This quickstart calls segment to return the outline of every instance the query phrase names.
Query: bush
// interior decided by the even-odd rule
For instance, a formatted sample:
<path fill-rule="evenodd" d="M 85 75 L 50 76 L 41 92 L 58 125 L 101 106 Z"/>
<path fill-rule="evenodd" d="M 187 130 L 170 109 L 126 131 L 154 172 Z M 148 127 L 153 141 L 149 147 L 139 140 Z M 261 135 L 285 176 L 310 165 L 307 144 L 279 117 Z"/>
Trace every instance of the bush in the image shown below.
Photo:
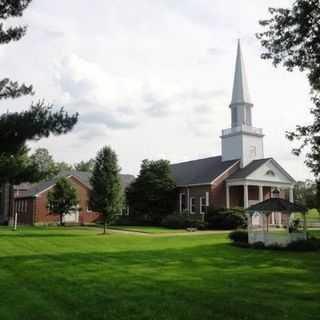
<path fill-rule="evenodd" d="M 252 248 L 255 249 L 265 249 L 266 247 L 264 243 L 260 241 L 258 242 L 256 242 L 251 245 Z"/>
<path fill-rule="evenodd" d="M 186 211 L 182 213 L 176 213 L 169 215 L 163 219 L 161 225 L 168 228 L 178 229 L 195 228 L 200 230 L 204 230 L 207 229 L 207 224 L 206 222 L 201 220 L 201 218 L 196 216 L 192 216 L 187 212 Z"/>
<path fill-rule="evenodd" d="M 238 230 L 231 232 L 229 235 L 230 240 L 231 240 L 235 243 L 248 243 L 248 232 L 243 230 Z"/>
<path fill-rule="evenodd" d="M 242 209 L 219 209 L 209 208 L 208 212 L 205 219 L 208 225 L 208 229 L 223 230 L 229 230 L 241 228 L 247 228 L 247 219 L 245 214 Z"/>
<path fill-rule="evenodd" d="M 293 242 L 290 243 L 287 247 L 288 250 L 297 251 L 313 251 L 320 250 L 320 239 L 312 238 L 311 239 L 305 240 L 301 240 Z"/>

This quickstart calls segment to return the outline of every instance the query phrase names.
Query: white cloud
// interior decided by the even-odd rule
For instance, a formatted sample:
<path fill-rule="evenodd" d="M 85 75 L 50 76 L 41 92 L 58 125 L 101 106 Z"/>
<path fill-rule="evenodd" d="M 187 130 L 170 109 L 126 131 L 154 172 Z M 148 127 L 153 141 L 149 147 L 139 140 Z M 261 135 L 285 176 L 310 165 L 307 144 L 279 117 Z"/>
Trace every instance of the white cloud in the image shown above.
<path fill-rule="evenodd" d="M 229 109 L 237 38 L 242 38 L 250 89 L 255 105 L 253 110 L 254 124 L 259 127 L 263 127 L 266 133 L 265 142 L 266 155 L 271 155 L 287 168 L 295 177 L 301 179 L 309 175 L 302 159 L 296 158 L 290 154 L 291 144 L 284 137 L 285 130 L 294 128 L 295 124 L 309 121 L 309 88 L 304 75 L 299 73 L 289 73 L 281 69 L 274 69 L 270 62 L 260 59 L 261 48 L 254 35 L 259 29 L 258 20 L 267 17 L 267 7 L 272 6 L 287 6 L 292 0 L 232 0 L 227 6 L 225 0 L 161 0 L 157 1 L 143 0 L 132 1 L 90 0 L 42 0 L 33 2 L 23 19 L 29 26 L 29 33 L 22 41 L 0 48 L 0 68 L 3 75 L 35 84 L 37 96 L 59 105 L 64 105 L 69 112 L 80 112 L 80 122 L 73 132 L 63 137 L 54 137 L 35 144 L 47 147 L 57 159 L 72 162 L 94 156 L 98 149 L 105 144 L 111 145 L 117 152 L 124 171 L 136 173 L 142 159 L 164 156 L 173 161 L 192 159 L 203 156 L 220 154 L 220 130 L 229 126 L 230 118 Z M 23 99 L 10 104 L 10 109 L 22 109 L 31 101 Z M 3 108 L 7 109 L 7 101 Z"/>

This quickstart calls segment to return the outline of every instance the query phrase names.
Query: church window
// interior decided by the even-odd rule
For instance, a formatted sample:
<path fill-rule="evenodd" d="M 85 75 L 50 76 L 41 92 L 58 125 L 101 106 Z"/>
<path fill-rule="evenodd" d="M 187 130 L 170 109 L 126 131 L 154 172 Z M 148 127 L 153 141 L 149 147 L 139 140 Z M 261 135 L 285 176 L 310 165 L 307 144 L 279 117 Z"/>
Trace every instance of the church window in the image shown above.
<path fill-rule="evenodd" d="M 236 125 L 238 122 L 237 112 L 237 108 L 233 108 L 231 109 L 232 111 L 232 125 Z"/>
<path fill-rule="evenodd" d="M 251 126 L 252 122 L 251 117 L 251 108 L 250 106 L 246 106 L 245 109 L 245 124 Z"/>
<path fill-rule="evenodd" d="M 190 213 L 193 214 L 196 212 L 196 207 L 195 198 L 190 198 Z"/>
<path fill-rule="evenodd" d="M 275 174 L 272 170 L 268 170 L 266 173 L 266 175 L 271 176 L 275 176 Z"/>
<path fill-rule="evenodd" d="M 201 214 L 205 214 L 206 210 L 206 197 L 200 197 L 200 212 Z"/>

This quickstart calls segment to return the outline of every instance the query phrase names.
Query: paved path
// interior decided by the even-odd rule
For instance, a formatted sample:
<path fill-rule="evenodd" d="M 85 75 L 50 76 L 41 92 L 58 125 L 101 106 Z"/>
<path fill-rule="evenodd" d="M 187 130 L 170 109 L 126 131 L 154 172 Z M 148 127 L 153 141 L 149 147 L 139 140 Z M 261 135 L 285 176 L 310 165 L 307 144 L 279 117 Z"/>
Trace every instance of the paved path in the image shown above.
<path fill-rule="evenodd" d="M 151 237 L 158 237 L 177 236 L 192 236 L 201 235 L 220 234 L 225 234 L 230 232 L 228 231 L 216 231 L 208 230 L 204 231 L 186 232 L 173 232 L 163 233 L 165 232 L 159 233 L 150 233 L 137 231 L 133 231 L 109 228 L 109 230 L 113 233 L 127 234 L 144 236 Z"/>

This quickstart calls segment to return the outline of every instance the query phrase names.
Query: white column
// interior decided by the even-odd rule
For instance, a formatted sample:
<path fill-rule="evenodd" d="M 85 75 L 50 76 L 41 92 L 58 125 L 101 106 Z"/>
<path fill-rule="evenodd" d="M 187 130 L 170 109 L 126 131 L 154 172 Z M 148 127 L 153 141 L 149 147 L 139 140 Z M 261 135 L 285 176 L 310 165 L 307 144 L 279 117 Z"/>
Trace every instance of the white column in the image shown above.
<path fill-rule="evenodd" d="M 249 206 L 248 190 L 248 185 L 245 184 L 244 187 L 244 208 L 248 208 Z"/>
<path fill-rule="evenodd" d="M 259 202 L 262 202 L 263 200 L 263 186 L 259 186 Z"/>
<path fill-rule="evenodd" d="M 290 187 L 289 194 L 289 200 L 290 202 L 294 202 L 294 191 L 293 193 L 294 189 L 293 187 Z"/>
<path fill-rule="evenodd" d="M 187 191 L 187 210 L 189 214 L 190 212 L 190 191 L 188 186 Z"/>
<path fill-rule="evenodd" d="M 180 193 L 179 196 L 179 212 L 182 213 L 182 193 Z"/>
<path fill-rule="evenodd" d="M 230 189 L 229 185 L 226 185 L 226 208 L 229 209 L 230 207 Z"/>

